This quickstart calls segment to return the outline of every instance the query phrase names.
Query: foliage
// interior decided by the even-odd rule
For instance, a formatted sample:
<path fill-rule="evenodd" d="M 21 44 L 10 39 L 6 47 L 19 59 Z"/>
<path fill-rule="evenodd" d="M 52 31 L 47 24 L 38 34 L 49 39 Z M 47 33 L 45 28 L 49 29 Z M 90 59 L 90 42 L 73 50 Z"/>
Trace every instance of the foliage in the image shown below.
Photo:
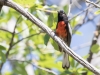
<path fill-rule="evenodd" d="M 36 74 L 37 75 L 53 75 L 52 71 L 51 73 L 50 73 L 45 70 L 38 67 L 34 66 L 35 65 L 37 65 L 46 69 L 51 70 L 59 74 L 60 75 L 82 75 L 82 73 L 87 72 L 89 73 L 86 75 L 92 75 L 92 72 L 89 71 L 83 67 L 77 62 L 72 58 L 70 56 L 70 63 L 71 65 L 69 70 L 66 70 L 62 69 L 62 60 L 59 59 L 62 57 L 62 53 L 59 52 L 57 43 L 51 39 L 49 35 L 45 33 L 38 27 L 23 16 L 17 12 L 13 9 L 8 7 L 7 12 L 4 10 L 3 9 L 0 15 L 0 53 L 0 64 L 10 62 L 10 70 L 5 70 L 3 73 L 6 75 L 28 75 L 28 74 L 30 70 L 31 69 L 27 70 L 29 64 L 32 68 L 32 72 Z M 16 2 L 21 5 L 35 16 L 47 25 L 54 31 L 55 27 L 56 29 L 57 17 L 57 13 L 48 13 L 47 10 L 56 10 L 60 9 L 56 6 L 54 5 L 49 6 L 45 5 L 45 7 L 43 4 L 44 0 L 39 0 L 41 1 L 35 0 L 13 0 Z M 6 53 L 8 50 L 9 49 L 11 40 L 15 25 L 17 25 L 15 29 L 14 39 L 12 43 L 8 59 L 6 57 Z M 100 49 L 98 45 L 94 45 L 91 50 L 93 53 L 97 53 L 99 50 Z M 70 23 L 71 23 L 73 29 L 78 23 L 78 22 L 76 18 L 74 18 L 74 19 L 72 19 Z M 62 8 L 66 11 L 67 14 L 68 10 L 68 6 L 67 5 Z M 82 33 L 78 31 L 74 34 L 82 35 Z M 96 51 L 92 51 L 95 49 L 96 49 Z M 35 64 L 33 65 L 31 64 Z M 40 10 L 41 9 L 43 10 Z"/>

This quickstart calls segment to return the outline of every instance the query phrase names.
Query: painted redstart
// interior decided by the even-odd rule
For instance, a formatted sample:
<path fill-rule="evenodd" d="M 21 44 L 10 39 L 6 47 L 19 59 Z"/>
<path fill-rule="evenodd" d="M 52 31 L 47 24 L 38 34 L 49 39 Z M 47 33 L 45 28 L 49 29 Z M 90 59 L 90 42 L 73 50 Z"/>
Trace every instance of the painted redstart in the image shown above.
<path fill-rule="evenodd" d="M 58 20 L 55 33 L 56 33 L 56 35 L 66 43 L 66 45 L 70 46 L 71 41 L 72 33 L 71 27 L 68 21 L 68 18 L 66 14 L 63 10 L 59 10 L 61 11 L 58 11 Z M 69 57 L 68 53 L 65 52 L 64 51 L 59 45 L 59 50 L 64 52 L 64 56 L 63 59 L 62 66 L 65 70 L 66 67 L 68 69 L 70 66 Z"/>

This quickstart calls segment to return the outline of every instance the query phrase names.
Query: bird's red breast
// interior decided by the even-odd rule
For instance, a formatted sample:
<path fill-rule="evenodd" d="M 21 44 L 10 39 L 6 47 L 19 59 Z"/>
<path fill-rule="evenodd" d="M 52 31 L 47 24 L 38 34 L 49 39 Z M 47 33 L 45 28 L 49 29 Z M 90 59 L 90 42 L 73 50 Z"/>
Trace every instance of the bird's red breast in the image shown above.
<path fill-rule="evenodd" d="M 56 29 L 56 32 L 57 36 L 61 37 L 62 38 L 66 38 L 67 36 L 67 34 L 66 25 L 64 21 L 60 21 L 60 23 L 59 21 Z"/>

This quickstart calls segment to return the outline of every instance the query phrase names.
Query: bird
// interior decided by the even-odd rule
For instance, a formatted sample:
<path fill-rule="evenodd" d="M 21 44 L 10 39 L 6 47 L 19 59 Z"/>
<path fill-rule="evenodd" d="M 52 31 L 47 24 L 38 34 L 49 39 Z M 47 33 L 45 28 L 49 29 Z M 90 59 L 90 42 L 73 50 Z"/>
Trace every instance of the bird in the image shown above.
<path fill-rule="evenodd" d="M 66 14 L 63 10 L 59 10 L 58 13 L 58 21 L 56 27 L 55 33 L 59 38 L 65 42 L 68 47 L 70 47 L 71 40 L 72 36 L 72 30 L 68 20 L 68 18 Z M 70 67 L 69 56 L 67 52 L 66 53 L 59 45 L 59 49 L 62 53 L 63 51 L 64 53 L 62 64 L 62 68 L 63 68 L 66 69 L 64 68 L 68 69 Z"/>

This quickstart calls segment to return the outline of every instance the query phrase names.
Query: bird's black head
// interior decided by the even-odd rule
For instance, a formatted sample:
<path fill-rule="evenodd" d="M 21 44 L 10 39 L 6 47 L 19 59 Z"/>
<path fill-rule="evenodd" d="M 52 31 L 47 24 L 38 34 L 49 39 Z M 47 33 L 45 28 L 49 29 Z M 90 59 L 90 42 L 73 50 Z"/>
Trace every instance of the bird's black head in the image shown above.
<path fill-rule="evenodd" d="M 62 10 L 61 10 L 59 11 L 58 12 L 58 21 L 62 21 L 65 20 L 63 19 L 67 17 L 66 13 Z"/>

